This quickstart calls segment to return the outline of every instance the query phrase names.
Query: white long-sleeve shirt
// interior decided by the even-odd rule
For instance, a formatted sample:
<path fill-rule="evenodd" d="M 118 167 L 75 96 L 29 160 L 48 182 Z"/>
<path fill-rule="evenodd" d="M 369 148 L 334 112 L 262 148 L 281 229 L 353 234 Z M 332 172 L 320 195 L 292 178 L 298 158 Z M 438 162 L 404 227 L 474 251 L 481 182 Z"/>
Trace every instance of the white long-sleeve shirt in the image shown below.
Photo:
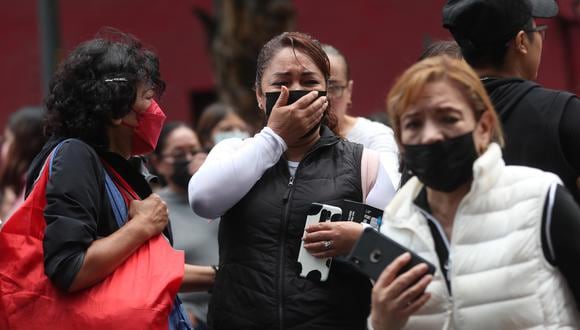
<path fill-rule="evenodd" d="M 282 138 L 272 131 L 268 126 L 253 137 L 243 140 L 236 138 L 228 139 L 219 143 L 212 149 L 205 162 L 190 180 L 188 188 L 190 205 L 195 213 L 206 218 L 217 218 L 221 216 L 245 196 L 266 171 L 277 163 L 287 149 L 287 145 Z M 384 209 L 395 193 L 394 186 L 383 166 L 375 166 L 377 171 L 375 180 L 367 195 L 363 197 L 363 202 L 377 208 Z M 372 152 L 366 149 L 363 152 L 363 159 L 365 153 Z"/>

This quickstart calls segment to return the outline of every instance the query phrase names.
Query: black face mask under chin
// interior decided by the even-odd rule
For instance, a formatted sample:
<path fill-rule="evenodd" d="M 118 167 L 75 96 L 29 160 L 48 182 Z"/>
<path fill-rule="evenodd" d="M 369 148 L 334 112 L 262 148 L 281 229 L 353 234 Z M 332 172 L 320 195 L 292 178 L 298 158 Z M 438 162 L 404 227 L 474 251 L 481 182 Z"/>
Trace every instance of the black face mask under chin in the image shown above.
<path fill-rule="evenodd" d="M 478 157 L 473 138 L 473 132 L 468 133 L 436 143 L 423 145 L 404 145 L 404 150 L 403 159 L 407 168 L 411 170 L 412 174 L 417 176 L 421 182 L 431 189 L 446 192 L 451 192 L 472 179 L 473 175 L 473 164 Z"/>
<path fill-rule="evenodd" d="M 190 175 L 189 171 L 189 167 L 190 161 L 186 160 L 182 160 L 180 161 L 176 161 L 173 165 L 173 173 L 170 178 L 173 183 L 187 192 L 189 181 L 192 175 Z"/>

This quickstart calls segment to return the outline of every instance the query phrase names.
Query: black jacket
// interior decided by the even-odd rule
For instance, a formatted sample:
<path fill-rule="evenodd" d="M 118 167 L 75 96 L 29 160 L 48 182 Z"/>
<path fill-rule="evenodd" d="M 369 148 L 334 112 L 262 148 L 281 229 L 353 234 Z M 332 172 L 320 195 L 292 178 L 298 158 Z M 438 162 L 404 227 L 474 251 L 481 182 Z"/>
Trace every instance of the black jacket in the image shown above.
<path fill-rule="evenodd" d="M 340 206 L 343 199 L 362 201 L 361 175 L 360 168 L 363 146 L 341 140 L 323 126 L 321 139 L 300 163 L 292 184 L 287 162 L 283 159 L 266 171 L 262 177 L 242 199 L 221 218 L 219 235 L 220 257 L 220 266 L 210 304 L 208 317 L 211 329 L 364 329 L 369 312 L 371 287 L 368 279 L 352 270 L 335 258 L 326 283 L 299 277 L 297 263 L 300 244 L 310 203 L 317 202 Z"/>
<path fill-rule="evenodd" d="M 47 203 L 44 212 L 47 225 L 43 242 L 44 252 L 45 273 L 60 289 L 67 290 L 80 269 L 87 249 L 94 240 L 110 235 L 118 229 L 105 188 L 105 171 L 102 161 L 106 161 L 110 165 L 126 180 L 142 199 L 151 194 L 151 190 L 142 173 L 129 162 L 118 154 L 102 150 L 97 150 L 78 139 L 71 139 L 64 142 L 53 158 L 51 175 L 46 186 L 46 197 Z M 27 178 L 27 196 L 33 187 L 34 180 L 39 174 L 49 154 L 63 138 L 52 137 L 32 162 Z M 171 233 L 169 225 L 164 232 L 171 242 Z"/>
<path fill-rule="evenodd" d="M 503 153 L 506 164 L 528 166 L 537 168 L 557 174 L 574 197 L 575 201 L 580 202 L 580 195 L 576 186 L 576 180 L 580 172 L 580 168 L 574 167 L 569 161 L 574 157 L 578 157 L 572 152 L 568 152 L 563 147 L 568 141 L 563 141 L 561 129 L 562 119 L 566 111 L 579 112 L 580 108 L 576 97 L 571 93 L 546 89 L 533 82 L 515 78 L 483 78 L 483 82 L 500 117 L 503 127 L 506 144 Z M 568 144 L 578 145 L 578 140 Z"/>

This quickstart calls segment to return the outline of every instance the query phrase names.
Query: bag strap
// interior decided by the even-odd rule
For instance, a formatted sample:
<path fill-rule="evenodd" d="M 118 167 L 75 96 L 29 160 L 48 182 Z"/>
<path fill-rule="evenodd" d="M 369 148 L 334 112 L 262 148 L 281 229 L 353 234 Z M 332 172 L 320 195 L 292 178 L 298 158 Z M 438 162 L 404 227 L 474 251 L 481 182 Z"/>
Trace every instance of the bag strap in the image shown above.
<path fill-rule="evenodd" d="M 57 145 L 49 155 L 48 157 L 49 167 L 49 179 L 52 175 L 52 167 L 54 159 L 54 156 L 62 146 L 64 142 L 71 140 L 69 138 L 68 140 L 64 140 L 57 144 Z"/>
<path fill-rule="evenodd" d="M 101 160 L 104 167 L 103 171 L 105 180 L 105 187 L 115 218 L 117 224 L 120 228 L 126 221 L 128 212 L 127 206 L 128 204 L 123 195 L 105 168 L 113 171 L 116 175 L 116 177 L 121 177 L 107 164 Z M 75 139 L 65 139 L 56 145 L 49 155 L 39 174 L 35 180 L 35 184 L 38 181 L 47 166 L 48 166 L 49 178 L 52 176 L 54 157 L 65 142 Z M 133 189 L 123 180 L 125 190 L 128 190 L 130 195 L 137 196 Z"/>
<path fill-rule="evenodd" d="M 140 198 L 134 190 L 120 175 L 115 169 L 102 159 L 100 160 L 104 166 L 105 188 L 118 226 L 121 227 L 126 223 L 128 215 L 128 206 L 132 200 L 140 200 Z"/>
<path fill-rule="evenodd" d="M 128 211 L 127 207 L 132 200 L 139 200 L 141 199 L 131 186 L 127 183 L 115 169 L 111 166 L 105 160 L 101 159 L 101 161 L 104 166 L 105 186 L 110 203 L 112 207 L 115 219 L 119 227 L 120 227 L 126 223 L 128 215 Z M 168 320 L 168 328 L 171 330 L 192 330 L 191 326 L 182 305 L 181 301 L 178 296 L 176 296 Z"/>
<path fill-rule="evenodd" d="M 123 226 L 125 224 L 128 214 L 127 205 L 121 193 L 111 178 L 108 174 L 106 170 L 104 170 L 105 182 L 105 187 L 110 204 L 111 205 L 116 222 L 119 227 Z"/>
<path fill-rule="evenodd" d="M 126 200 L 128 202 L 132 200 L 139 200 L 141 199 L 135 191 L 125 180 L 114 168 L 103 159 L 101 161 L 105 168 L 108 175 L 111 177 L 112 181 L 119 189 L 121 193 Z"/>
<path fill-rule="evenodd" d="M 42 176 L 48 165 L 48 177 L 49 179 L 52 175 L 52 168 L 54 157 L 54 156 L 65 142 L 70 140 L 72 139 L 67 139 L 58 143 L 49 154 L 42 167 L 35 179 L 33 185 L 34 187 L 38 181 Z"/>
<path fill-rule="evenodd" d="M 378 176 L 378 172 L 380 164 L 379 154 L 375 151 L 365 148 L 362 153 L 361 166 L 361 177 L 363 197 L 363 202 L 365 202 L 368 194 L 374 185 Z"/>

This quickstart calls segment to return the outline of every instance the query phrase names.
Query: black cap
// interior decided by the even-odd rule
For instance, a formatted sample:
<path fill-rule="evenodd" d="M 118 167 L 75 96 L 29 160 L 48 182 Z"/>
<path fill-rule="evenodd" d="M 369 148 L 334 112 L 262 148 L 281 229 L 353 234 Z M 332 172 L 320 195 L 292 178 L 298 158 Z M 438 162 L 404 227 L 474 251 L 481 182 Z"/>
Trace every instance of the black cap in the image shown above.
<path fill-rule="evenodd" d="M 475 49 L 479 46 L 504 44 L 514 37 L 533 18 L 550 18 L 556 16 L 559 10 L 557 3 L 553 0 L 448 0 L 443 9 L 443 26 L 449 30 L 462 48 L 470 47 Z"/>

